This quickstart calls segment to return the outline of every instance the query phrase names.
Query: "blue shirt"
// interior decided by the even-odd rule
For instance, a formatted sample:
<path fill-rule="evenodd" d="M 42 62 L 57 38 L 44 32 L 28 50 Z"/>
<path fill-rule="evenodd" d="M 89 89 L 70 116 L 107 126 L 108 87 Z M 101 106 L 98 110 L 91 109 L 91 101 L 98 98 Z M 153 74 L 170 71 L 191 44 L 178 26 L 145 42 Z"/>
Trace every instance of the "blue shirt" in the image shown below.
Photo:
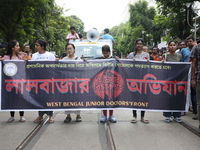
<path fill-rule="evenodd" d="M 188 62 L 190 57 L 191 51 L 191 50 L 187 48 L 183 48 L 183 50 L 182 48 L 180 53 L 182 56 L 182 61 L 184 62 Z"/>
<path fill-rule="evenodd" d="M 109 39 L 113 41 L 114 41 L 114 39 L 108 32 L 106 35 L 105 33 L 102 37 L 102 39 Z"/>

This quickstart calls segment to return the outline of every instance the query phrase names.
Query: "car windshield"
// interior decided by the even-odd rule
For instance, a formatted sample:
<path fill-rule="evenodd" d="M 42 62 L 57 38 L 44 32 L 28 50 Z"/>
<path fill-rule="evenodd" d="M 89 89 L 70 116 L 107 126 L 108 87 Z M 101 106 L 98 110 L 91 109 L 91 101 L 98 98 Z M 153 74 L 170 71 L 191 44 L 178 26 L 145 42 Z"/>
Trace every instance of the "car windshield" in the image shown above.
<path fill-rule="evenodd" d="M 94 45 L 90 46 L 85 46 L 81 45 L 81 46 L 76 45 L 76 50 L 75 55 L 79 57 L 83 57 L 89 59 L 93 59 L 97 57 L 101 57 L 102 55 L 102 47 L 98 45 L 97 47 L 97 45 L 93 46 Z"/>

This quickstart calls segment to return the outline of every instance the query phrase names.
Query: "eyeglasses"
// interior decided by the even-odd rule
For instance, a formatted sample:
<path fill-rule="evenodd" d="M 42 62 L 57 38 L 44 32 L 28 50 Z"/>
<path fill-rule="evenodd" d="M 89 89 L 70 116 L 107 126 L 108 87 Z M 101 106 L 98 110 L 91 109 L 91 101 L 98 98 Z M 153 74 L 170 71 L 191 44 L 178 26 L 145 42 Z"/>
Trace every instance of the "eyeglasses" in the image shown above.
<path fill-rule="evenodd" d="M 143 45 L 143 43 L 136 43 L 136 45 Z"/>
<path fill-rule="evenodd" d="M 67 50 L 73 50 L 73 48 L 67 48 Z"/>
<path fill-rule="evenodd" d="M 37 47 L 41 45 L 35 44 L 35 47 Z"/>
<path fill-rule="evenodd" d="M 181 44 L 178 46 L 185 46 L 187 44 Z"/>

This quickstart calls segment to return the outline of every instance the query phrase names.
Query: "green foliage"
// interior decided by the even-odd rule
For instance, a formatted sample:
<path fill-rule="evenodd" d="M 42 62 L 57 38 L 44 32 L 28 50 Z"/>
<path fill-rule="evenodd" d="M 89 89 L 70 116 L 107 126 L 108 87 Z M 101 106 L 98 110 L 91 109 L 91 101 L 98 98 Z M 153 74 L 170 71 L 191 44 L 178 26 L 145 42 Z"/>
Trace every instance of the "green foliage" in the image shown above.
<path fill-rule="evenodd" d="M 0 11 L 0 38 L 5 40 L 3 42 L 8 42 L 11 40 L 16 39 L 21 44 L 27 43 L 31 45 L 32 50 L 34 51 L 34 44 L 37 39 L 43 39 L 47 41 L 49 45 L 49 50 L 54 51 L 58 54 L 61 54 L 64 50 L 66 42 L 65 39 L 67 35 L 70 31 L 69 30 L 70 26 L 75 26 L 83 35 L 84 31 L 84 23 L 79 18 L 75 16 L 71 16 L 67 17 L 63 15 L 63 8 L 62 8 L 55 4 L 54 0 L 1 0 Z"/>
<path fill-rule="evenodd" d="M 117 42 L 116 47 L 115 45 L 115 50 L 118 54 L 122 54 L 126 56 L 130 52 L 134 51 L 135 40 L 139 38 L 143 38 L 145 42 L 148 46 L 153 45 L 153 41 L 156 44 L 160 42 L 160 40 L 163 30 L 162 28 L 158 28 L 154 23 L 153 20 L 156 14 L 156 10 L 152 7 L 148 7 L 148 2 L 143 0 L 140 0 L 135 3 L 129 5 L 130 18 L 126 24 L 121 24 L 118 26 L 113 27 L 110 31 L 110 32 L 115 38 Z M 142 31 L 144 31 L 144 34 L 142 34 Z"/>
<path fill-rule="evenodd" d="M 156 0 L 158 7 L 157 6 L 159 14 L 159 15 L 156 16 L 154 20 L 154 24 L 155 23 L 157 27 L 167 30 L 167 35 L 166 39 L 173 39 L 178 38 L 183 40 L 191 34 L 190 31 L 191 28 L 188 26 L 187 21 L 187 12 L 186 3 L 191 2 L 192 4 L 193 0 L 170 0 L 172 1 L 166 0 Z M 192 17 L 194 14 L 190 7 L 189 12 L 189 20 L 190 24 L 194 24 L 193 23 Z"/>

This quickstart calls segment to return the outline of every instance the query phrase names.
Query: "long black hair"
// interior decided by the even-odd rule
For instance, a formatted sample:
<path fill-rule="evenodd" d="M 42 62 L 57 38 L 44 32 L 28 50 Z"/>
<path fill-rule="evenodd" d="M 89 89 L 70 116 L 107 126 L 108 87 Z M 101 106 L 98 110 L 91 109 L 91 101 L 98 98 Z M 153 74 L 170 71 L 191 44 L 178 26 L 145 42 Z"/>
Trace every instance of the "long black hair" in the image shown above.
<path fill-rule="evenodd" d="M 141 41 L 144 46 L 144 40 L 140 38 L 135 41 L 135 46 L 136 46 L 137 42 Z M 137 49 L 135 48 L 135 52 L 134 55 L 135 57 L 137 53 Z"/>
<path fill-rule="evenodd" d="M 13 40 L 9 42 L 6 48 L 7 53 L 5 54 L 10 56 L 10 59 L 11 61 L 13 49 L 11 48 L 14 48 L 18 42 L 15 40 Z M 18 54 L 16 54 L 17 56 L 18 58 Z"/>

